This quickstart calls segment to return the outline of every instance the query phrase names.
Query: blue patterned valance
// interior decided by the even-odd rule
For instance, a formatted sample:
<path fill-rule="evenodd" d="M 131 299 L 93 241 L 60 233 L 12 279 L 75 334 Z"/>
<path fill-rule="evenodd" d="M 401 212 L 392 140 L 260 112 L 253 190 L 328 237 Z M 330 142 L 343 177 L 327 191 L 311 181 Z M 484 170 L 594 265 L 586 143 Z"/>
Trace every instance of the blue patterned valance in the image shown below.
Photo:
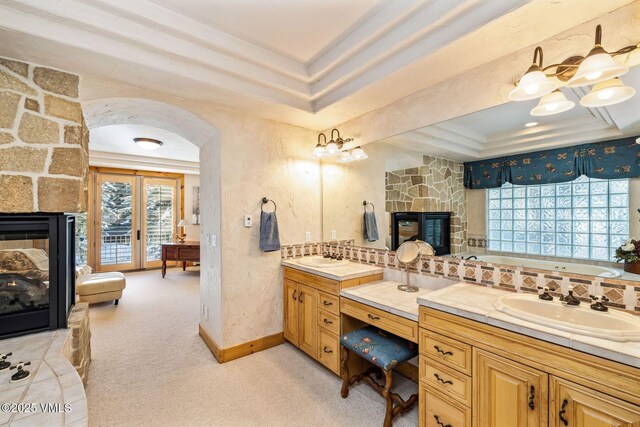
<path fill-rule="evenodd" d="M 527 185 L 564 182 L 571 181 L 583 175 L 593 178 L 610 179 L 640 177 L 640 144 L 635 143 L 636 137 L 569 147 L 464 163 L 464 187 L 471 189 L 480 189 L 500 187 L 507 182 L 516 185 Z"/>

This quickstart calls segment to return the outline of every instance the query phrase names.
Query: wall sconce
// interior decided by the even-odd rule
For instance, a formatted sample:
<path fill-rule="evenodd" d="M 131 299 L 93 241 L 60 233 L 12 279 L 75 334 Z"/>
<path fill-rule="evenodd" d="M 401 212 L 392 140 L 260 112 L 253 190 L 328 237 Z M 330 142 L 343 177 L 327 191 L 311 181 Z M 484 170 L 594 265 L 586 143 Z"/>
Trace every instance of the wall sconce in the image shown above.
<path fill-rule="evenodd" d="M 362 160 L 368 158 L 363 149 L 359 146 L 350 151 L 348 150 L 343 150 L 344 145 L 354 140 L 351 138 L 342 139 L 339 132 L 335 127 L 331 132 L 331 140 L 327 141 L 326 135 L 323 133 L 318 134 L 318 140 L 317 144 L 313 150 L 312 155 L 317 158 L 322 158 L 327 157 L 338 156 L 336 160 L 339 162 L 344 163 L 350 162 L 356 160 Z M 324 143 L 320 140 L 324 138 Z"/>
<path fill-rule="evenodd" d="M 542 98 L 539 104 L 530 113 L 537 116 L 556 114 L 571 109 L 575 104 L 568 100 L 564 96 L 557 88 L 563 84 L 569 87 L 581 87 L 589 85 L 595 85 L 591 92 L 582 98 L 580 104 L 586 107 L 596 107 L 610 105 L 625 101 L 635 94 L 635 90 L 623 84 L 618 77 L 628 72 L 628 67 L 617 63 L 612 57 L 619 55 L 627 54 L 639 48 L 640 43 L 624 47 L 613 52 L 608 52 L 601 46 L 602 28 L 599 24 L 596 28 L 595 45 L 585 57 L 579 56 L 572 56 L 559 63 L 543 67 L 543 53 L 542 48 L 538 46 L 535 50 L 533 63 L 517 83 L 515 88 L 509 93 L 509 100 L 520 101 Z M 555 77 L 558 82 L 550 79 Z"/>

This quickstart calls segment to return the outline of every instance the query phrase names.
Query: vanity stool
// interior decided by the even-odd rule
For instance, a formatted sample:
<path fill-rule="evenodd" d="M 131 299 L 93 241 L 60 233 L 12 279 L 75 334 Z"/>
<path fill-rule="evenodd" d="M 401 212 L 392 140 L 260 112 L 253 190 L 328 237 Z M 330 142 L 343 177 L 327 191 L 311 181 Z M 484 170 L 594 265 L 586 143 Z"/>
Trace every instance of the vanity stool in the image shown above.
<path fill-rule="evenodd" d="M 391 393 L 393 382 L 393 368 L 417 356 L 418 352 L 418 345 L 373 326 L 369 325 L 346 334 L 341 337 L 340 342 L 344 349 L 342 357 L 342 373 L 343 383 L 341 391 L 342 398 L 347 398 L 350 386 L 363 380 L 386 399 L 386 413 L 384 421 L 384 427 L 391 427 L 393 418 L 400 414 L 410 410 L 419 398 L 417 394 L 412 394 L 406 402 L 396 393 Z M 348 358 L 351 351 L 374 365 L 360 374 L 350 377 L 348 369 Z M 385 380 L 384 387 L 373 378 L 374 373 L 379 380 L 384 373 Z"/>

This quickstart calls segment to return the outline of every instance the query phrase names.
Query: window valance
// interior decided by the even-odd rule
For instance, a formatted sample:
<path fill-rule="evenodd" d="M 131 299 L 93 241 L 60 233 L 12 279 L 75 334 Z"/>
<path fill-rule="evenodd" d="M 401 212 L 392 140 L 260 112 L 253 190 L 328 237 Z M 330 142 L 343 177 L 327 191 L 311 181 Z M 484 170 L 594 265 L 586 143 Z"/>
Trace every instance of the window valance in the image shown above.
<path fill-rule="evenodd" d="M 526 185 L 567 182 L 584 175 L 591 178 L 612 179 L 640 177 L 640 145 L 635 142 L 637 136 L 610 141 L 580 145 L 569 147 L 464 163 L 464 187 L 471 189 L 480 189 L 501 187 L 506 182 L 516 185 Z"/>

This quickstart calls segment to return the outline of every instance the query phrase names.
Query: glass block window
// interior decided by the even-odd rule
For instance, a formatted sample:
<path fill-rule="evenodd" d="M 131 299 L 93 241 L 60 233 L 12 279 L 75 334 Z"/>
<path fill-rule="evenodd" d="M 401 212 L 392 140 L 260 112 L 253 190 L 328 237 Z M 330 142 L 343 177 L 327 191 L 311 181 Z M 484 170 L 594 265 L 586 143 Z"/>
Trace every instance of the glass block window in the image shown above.
<path fill-rule="evenodd" d="M 629 235 L 629 183 L 627 179 L 613 180 L 603 180 L 584 177 L 566 183 L 522 186 L 506 184 L 499 188 L 487 189 L 487 214 L 488 250 L 559 257 L 576 258 L 607 261 L 614 261 L 615 250 Z"/>

